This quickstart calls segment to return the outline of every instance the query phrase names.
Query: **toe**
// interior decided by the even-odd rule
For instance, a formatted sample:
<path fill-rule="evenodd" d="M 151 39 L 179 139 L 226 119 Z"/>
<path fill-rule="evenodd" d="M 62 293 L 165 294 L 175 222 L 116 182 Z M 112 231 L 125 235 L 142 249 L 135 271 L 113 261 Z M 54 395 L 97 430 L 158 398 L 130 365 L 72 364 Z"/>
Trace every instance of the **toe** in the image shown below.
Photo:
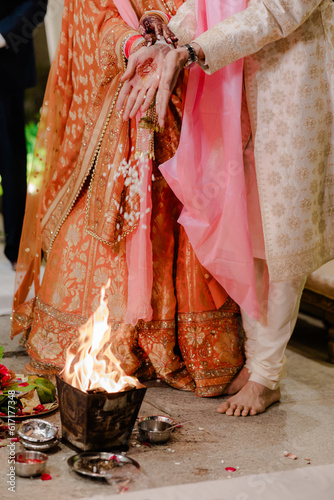
<path fill-rule="evenodd" d="M 217 411 L 220 413 L 225 413 L 229 407 L 229 404 L 226 402 L 222 403 L 217 409 Z"/>
<path fill-rule="evenodd" d="M 248 416 L 249 412 L 250 414 L 250 409 L 247 405 L 246 408 L 245 406 L 241 414 L 243 416 Z"/>
<path fill-rule="evenodd" d="M 226 411 L 226 415 L 232 416 L 233 414 L 234 416 L 235 409 L 236 411 L 237 405 L 235 404 L 231 404 L 227 410 Z"/>
<path fill-rule="evenodd" d="M 253 416 L 263 412 L 264 410 L 260 408 L 258 408 L 254 407 L 250 409 L 249 414 L 249 415 Z"/>
<path fill-rule="evenodd" d="M 242 414 L 244 407 L 242 405 L 238 405 L 234 412 L 234 416 L 240 416 Z"/>

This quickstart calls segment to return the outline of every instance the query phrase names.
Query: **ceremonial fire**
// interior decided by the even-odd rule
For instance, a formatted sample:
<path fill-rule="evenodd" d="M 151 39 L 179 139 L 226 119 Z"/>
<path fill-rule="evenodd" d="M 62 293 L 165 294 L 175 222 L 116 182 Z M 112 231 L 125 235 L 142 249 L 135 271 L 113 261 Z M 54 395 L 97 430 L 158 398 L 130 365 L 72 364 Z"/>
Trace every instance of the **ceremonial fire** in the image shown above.
<path fill-rule="evenodd" d="M 111 332 L 108 322 L 109 311 L 105 297 L 105 292 L 109 285 L 109 281 L 107 286 L 102 288 L 101 293 L 100 304 L 98 308 L 85 325 L 79 328 L 80 336 L 72 344 L 67 351 L 65 367 L 61 373 L 63 380 L 84 392 L 99 391 L 103 390 L 109 393 L 113 393 L 135 387 L 143 387 L 136 378 L 126 375 L 119 362 L 112 353 Z M 78 349 L 75 348 L 79 345 Z"/>
<path fill-rule="evenodd" d="M 102 286 L 100 305 L 85 325 L 79 328 L 79 336 L 67 350 L 65 366 L 57 380 L 63 437 L 82 450 L 105 450 L 119 448 L 126 448 L 140 407 L 146 390 L 135 377 L 127 376 L 112 352 L 111 330 L 108 324 L 109 313 L 105 297 L 106 288 Z"/>

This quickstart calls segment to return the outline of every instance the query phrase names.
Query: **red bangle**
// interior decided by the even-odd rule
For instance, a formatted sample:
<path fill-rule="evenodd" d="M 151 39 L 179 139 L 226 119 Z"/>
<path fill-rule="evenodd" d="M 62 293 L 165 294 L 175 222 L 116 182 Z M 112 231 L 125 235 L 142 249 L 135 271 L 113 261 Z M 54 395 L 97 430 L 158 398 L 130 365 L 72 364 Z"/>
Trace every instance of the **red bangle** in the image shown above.
<path fill-rule="evenodd" d="M 140 35 L 133 35 L 126 43 L 124 50 L 124 54 L 127 60 L 128 59 L 131 53 L 131 49 L 135 41 L 136 41 L 140 38 L 143 38 L 144 41 L 144 38 Z"/>

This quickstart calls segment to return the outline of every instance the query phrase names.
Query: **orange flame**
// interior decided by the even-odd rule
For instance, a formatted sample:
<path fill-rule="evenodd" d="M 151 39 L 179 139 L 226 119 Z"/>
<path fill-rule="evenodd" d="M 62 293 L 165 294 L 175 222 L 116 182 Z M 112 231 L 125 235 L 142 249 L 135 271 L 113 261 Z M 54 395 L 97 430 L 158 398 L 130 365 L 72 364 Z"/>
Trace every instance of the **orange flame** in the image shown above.
<path fill-rule="evenodd" d="M 119 392 L 130 387 L 143 387 L 135 377 L 127 376 L 120 364 L 111 351 L 111 330 L 108 324 L 109 311 L 105 299 L 105 291 L 110 285 L 110 279 L 106 287 L 102 286 L 101 292 L 100 305 L 94 313 L 84 325 L 79 328 L 79 337 L 67 348 L 65 366 L 60 375 L 69 384 L 85 392 L 97 389 L 102 389 L 109 393 Z M 79 349 L 75 348 L 79 345 Z"/>

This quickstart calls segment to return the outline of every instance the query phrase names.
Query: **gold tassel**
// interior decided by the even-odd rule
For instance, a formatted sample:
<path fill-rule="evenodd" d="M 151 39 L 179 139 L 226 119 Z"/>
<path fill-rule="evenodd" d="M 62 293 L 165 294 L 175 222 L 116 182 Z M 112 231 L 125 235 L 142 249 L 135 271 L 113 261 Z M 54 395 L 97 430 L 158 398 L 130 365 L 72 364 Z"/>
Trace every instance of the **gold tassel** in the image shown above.
<path fill-rule="evenodd" d="M 155 159 L 154 146 L 154 132 L 161 131 L 158 125 L 156 112 L 155 107 L 155 98 L 154 98 L 144 116 L 139 120 L 137 133 L 136 148 L 136 158 L 141 158 L 146 156 L 150 159 Z"/>

